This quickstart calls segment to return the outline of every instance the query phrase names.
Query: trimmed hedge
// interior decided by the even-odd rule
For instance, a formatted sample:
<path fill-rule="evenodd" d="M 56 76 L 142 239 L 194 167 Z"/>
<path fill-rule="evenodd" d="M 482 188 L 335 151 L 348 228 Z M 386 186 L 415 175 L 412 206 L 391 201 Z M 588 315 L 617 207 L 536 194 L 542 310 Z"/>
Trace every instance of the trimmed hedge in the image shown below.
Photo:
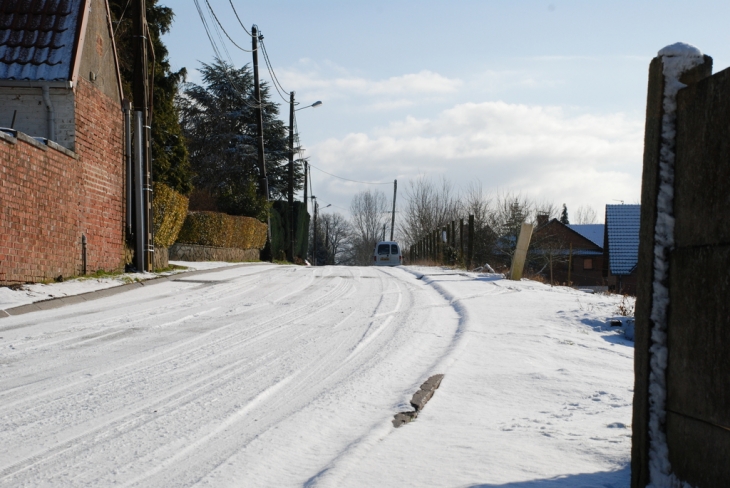
<path fill-rule="evenodd" d="M 161 183 L 154 183 L 154 196 L 152 205 L 153 221 L 154 243 L 155 247 L 162 247 L 166 248 L 172 245 L 176 240 L 185 220 L 187 214 L 189 199 L 167 186 Z"/>
<path fill-rule="evenodd" d="M 180 243 L 226 248 L 249 249 L 263 249 L 266 243 L 267 233 L 267 225 L 252 217 L 234 216 L 221 213 L 203 211 L 201 212 L 189 212 L 177 240 Z"/>

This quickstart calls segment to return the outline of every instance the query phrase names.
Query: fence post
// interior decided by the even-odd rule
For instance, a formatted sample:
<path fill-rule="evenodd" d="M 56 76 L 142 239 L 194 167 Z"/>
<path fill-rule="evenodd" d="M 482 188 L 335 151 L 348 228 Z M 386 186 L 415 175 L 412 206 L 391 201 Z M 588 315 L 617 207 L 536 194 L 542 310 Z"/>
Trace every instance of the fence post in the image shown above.
<path fill-rule="evenodd" d="M 462 217 L 460 220 L 460 231 L 459 246 L 460 244 L 459 257 L 460 261 L 463 261 L 466 267 L 464 251 L 464 220 Z"/>
<path fill-rule="evenodd" d="M 451 222 L 451 247 L 455 249 L 456 247 L 455 225 L 455 221 L 453 219 Z"/>
<path fill-rule="evenodd" d="M 474 247 L 474 240 L 473 236 L 474 232 L 474 215 L 469 215 L 468 240 L 467 263 L 467 270 L 472 269 L 472 263 Z"/>

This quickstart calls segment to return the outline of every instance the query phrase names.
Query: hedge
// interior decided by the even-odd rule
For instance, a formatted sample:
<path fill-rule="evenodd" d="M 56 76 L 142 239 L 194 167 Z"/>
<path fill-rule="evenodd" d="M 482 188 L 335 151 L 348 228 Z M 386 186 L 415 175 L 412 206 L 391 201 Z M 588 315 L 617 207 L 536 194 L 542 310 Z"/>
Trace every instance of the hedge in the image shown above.
<path fill-rule="evenodd" d="M 155 247 L 170 247 L 176 240 L 185 220 L 187 214 L 189 201 L 187 198 L 162 183 L 155 183 L 153 190 L 153 200 L 152 205 L 153 221 L 154 243 Z"/>
<path fill-rule="evenodd" d="M 267 226 L 256 219 L 251 217 L 235 216 L 214 212 L 200 211 L 202 212 L 189 212 L 176 242 L 187 244 L 193 244 L 225 248 L 252 249 L 263 249 L 266 243 L 267 233 Z"/>

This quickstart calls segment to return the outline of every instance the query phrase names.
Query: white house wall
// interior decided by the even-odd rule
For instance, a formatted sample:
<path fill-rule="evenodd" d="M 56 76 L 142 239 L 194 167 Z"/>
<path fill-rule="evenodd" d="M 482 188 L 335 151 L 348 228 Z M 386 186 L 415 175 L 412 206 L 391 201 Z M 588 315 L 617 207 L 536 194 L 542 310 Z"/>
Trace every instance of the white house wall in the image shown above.
<path fill-rule="evenodd" d="M 0 87 L 0 127 L 11 127 L 14 111 L 17 111 L 14 129 L 34 137 L 40 137 L 49 138 L 46 106 L 44 102 L 41 86 L 29 88 L 23 87 Z M 70 150 L 74 150 L 75 140 L 74 95 L 73 90 L 60 88 L 50 88 L 50 97 L 55 113 L 55 142 Z"/>

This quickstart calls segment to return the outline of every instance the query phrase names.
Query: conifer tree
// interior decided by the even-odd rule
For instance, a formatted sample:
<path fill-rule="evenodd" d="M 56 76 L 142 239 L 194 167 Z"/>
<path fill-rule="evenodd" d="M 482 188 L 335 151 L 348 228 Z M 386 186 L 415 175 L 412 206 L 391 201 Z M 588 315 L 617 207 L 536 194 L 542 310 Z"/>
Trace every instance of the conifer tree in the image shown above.
<path fill-rule="evenodd" d="M 565 203 L 564 203 L 560 218 L 559 221 L 565 225 L 569 225 L 570 224 L 569 220 L 567 207 Z"/>
<path fill-rule="evenodd" d="M 173 23 L 174 15 L 171 8 L 157 5 L 158 0 L 146 0 L 146 15 L 154 51 L 154 71 L 152 64 L 152 56 L 150 55 L 150 70 L 153 74 L 154 83 L 153 98 L 153 115 L 151 123 L 152 174 L 154 181 L 161 182 L 181 193 L 188 194 L 192 188 L 192 175 L 189 163 L 188 153 L 179 122 L 179 114 L 174 102 L 180 84 L 184 81 L 186 74 L 185 67 L 176 72 L 171 70 L 167 49 L 160 37 L 169 31 Z M 132 7 L 130 0 L 108 0 L 115 32 L 115 41 L 125 99 L 133 101 L 132 85 L 134 60 L 133 51 Z"/>

